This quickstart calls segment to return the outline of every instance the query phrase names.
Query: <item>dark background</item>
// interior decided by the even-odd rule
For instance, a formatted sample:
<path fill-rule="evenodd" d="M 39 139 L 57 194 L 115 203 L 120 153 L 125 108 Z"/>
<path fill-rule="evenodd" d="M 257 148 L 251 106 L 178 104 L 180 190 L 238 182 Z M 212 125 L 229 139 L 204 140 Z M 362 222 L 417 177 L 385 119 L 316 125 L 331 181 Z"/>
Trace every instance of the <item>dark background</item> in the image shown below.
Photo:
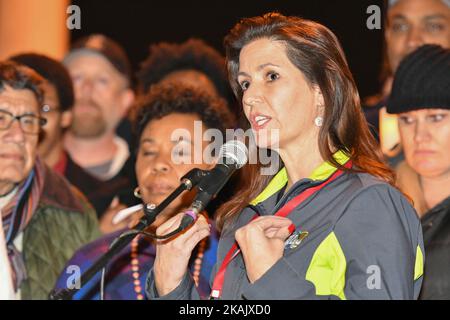
<path fill-rule="evenodd" d="M 223 53 L 222 41 L 227 32 L 240 18 L 260 15 L 269 11 L 277 11 L 286 15 L 295 15 L 318 21 L 330 28 L 339 37 L 362 97 L 374 94 L 379 90 L 379 75 L 382 62 L 382 30 L 369 30 L 366 26 L 366 21 L 369 16 L 366 12 L 368 5 L 377 4 L 382 8 L 382 0 L 280 0 L 276 1 L 262 0 L 216 0 L 206 1 L 192 0 L 184 1 L 162 0 L 73 0 L 72 2 L 81 8 L 81 30 L 72 31 L 72 40 L 91 33 L 102 33 L 118 41 L 127 50 L 135 71 L 147 55 L 149 44 L 162 41 L 181 42 L 191 37 L 200 37 Z"/>

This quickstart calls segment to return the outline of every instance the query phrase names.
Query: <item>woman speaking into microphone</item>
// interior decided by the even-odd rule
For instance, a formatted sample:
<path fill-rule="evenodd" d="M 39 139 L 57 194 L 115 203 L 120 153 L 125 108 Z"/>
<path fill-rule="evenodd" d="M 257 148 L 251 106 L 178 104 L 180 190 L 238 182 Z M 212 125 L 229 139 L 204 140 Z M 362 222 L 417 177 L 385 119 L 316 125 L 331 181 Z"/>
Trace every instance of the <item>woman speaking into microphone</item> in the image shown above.
<path fill-rule="evenodd" d="M 211 298 L 219 299 L 414 299 L 418 297 L 422 281 L 424 252 L 420 222 L 411 204 L 394 185 L 394 175 L 384 163 L 378 146 L 371 135 L 361 110 L 358 92 L 341 47 L 335 35 L 320 23 L 270 12 L 264 16 L 242 19 L 225 38 L 230 85 L 242 103 L 243 111 L 253 131 L 258 148 L 270 149 L 279 155 L 281 166 L 274 176 L 262 176 L 261 165 L 247 165 L 247 181 L 232 200 L 224 204 L 216 217 L 218 226 L 222 229 L 216 266 L 211 281 Z M 188 231 L 170 241 L 158 243 L 155 263 L 147 281 L 147 296 L 152 299 L 195 299 L 199 297 L 187 267 L 192 248 L 209 234 L 209 225 L 201 217 Z M 177 228 L 183 214 L 179 214 L 160 226 L 157 233 L 164 234 Z M 270 139 L 272 131 L 277 131 L 279 139 L 275 142 Z"/>

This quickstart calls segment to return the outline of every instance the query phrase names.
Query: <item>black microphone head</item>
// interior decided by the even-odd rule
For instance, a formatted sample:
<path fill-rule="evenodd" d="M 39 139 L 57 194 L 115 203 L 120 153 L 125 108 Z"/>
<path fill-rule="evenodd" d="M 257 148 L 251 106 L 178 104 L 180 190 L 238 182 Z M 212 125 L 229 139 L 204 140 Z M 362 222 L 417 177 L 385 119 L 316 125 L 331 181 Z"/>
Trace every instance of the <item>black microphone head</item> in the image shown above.
<path fill-rule="evenodd" d="M 242 168 L 246 164 L 248 160 L 248 150 L 246 146 L 243 142 L 235 140 L 231 140 L 222 145 L 219 152 L 219 163 L 230 165 L 234 165 L 238 169 Z"/>

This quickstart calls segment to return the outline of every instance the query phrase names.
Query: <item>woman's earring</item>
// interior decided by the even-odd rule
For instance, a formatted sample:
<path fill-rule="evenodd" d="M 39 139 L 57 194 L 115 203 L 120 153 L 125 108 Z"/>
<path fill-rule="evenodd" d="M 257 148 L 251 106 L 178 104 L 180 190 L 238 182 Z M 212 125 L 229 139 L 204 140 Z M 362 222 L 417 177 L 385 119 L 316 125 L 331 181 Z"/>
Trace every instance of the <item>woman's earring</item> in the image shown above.
<path fill-rule="evenodd" d="M 142 197 L 140 193 L 140 191 L 139 187 L 136 187 L 134 190 L 134 196 L 137 198 L 141 199 Z"/>
<path fill-rule="evenodd" d="M 317 127 L 321 127 L 323 124 L 323 117 L 319 116 L 315 118 L 314 122 Z"/>

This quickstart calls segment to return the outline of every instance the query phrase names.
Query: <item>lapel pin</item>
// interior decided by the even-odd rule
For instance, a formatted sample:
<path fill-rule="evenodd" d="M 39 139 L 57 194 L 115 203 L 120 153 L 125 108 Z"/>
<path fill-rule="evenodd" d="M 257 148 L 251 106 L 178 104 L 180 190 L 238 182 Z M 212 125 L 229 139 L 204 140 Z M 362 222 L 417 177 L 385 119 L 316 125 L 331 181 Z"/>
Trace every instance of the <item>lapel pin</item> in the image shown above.
<path fill-rule="evenodd" d="M 299 230 L 299 231 L 294 232 L 286 241 L 285 244 L 285 248 L 294 249 L 298 247 L 304 239 L 308 236 L 308 232 Z"/>

